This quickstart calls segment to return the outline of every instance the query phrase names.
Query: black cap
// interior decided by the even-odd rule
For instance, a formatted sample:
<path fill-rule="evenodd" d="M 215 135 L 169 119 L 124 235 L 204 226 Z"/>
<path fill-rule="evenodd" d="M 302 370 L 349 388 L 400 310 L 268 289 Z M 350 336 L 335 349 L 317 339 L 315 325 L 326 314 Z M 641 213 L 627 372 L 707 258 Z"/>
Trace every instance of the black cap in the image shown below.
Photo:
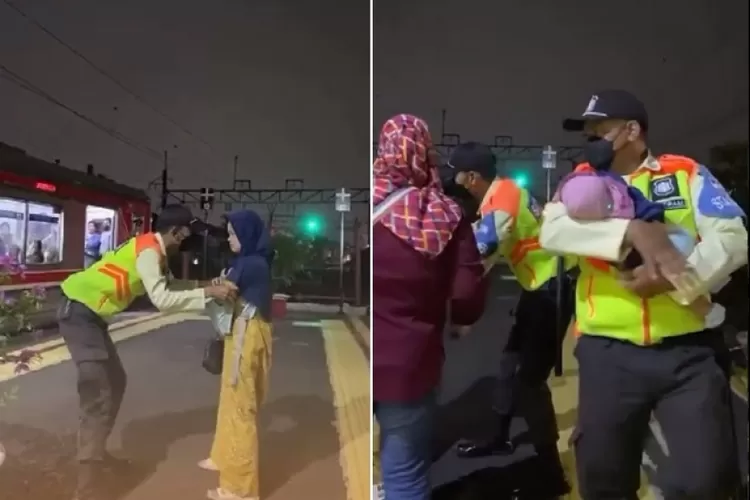
<path fill-rule="evenodd" d="M 595 120 L 613 119 L 632 120 L 638 122 L 643 130 L 648 130 L 648 116 L 644 104 L 632 94 L 623 90 L 605 90 L 592 95 L 586 108 L 580 118 L 568 118 L 563 121 L 563 128 L 568 131 L 582 131 L 586 121 Z"/>
<path fill-rule="evenodd" d="M 155 226 L 155 230 L 162 230 L 174 227 L 186 227 L 190 229 L 191 233 L 199 233 L 207 230 L 208 226 L 197 218 L 195 218 L 189 208 L 183 205 L 177 204 L 164 206 L 157 218 Z"/>
<path fill-rule="evenodd" d="M 488 180 L 497 177 L 496 158 L 490 147 L 481 143 L 473 142 L 468 142 L 457 145 L 451 153 L 447 166 L 453 169 L 455 173 L 472 171 L 478 173 Z"/>

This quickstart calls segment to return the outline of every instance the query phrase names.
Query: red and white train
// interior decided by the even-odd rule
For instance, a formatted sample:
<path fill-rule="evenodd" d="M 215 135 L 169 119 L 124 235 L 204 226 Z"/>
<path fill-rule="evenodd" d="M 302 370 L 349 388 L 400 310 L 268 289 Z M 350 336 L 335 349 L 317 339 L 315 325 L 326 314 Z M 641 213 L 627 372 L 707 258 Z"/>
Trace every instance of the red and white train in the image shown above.
<path fill-rule="evenodd" d="M 85 247 L 93 248 L 97 232 L 115 247 L 134 234 L 150 230 L 151 214 L 150 200 L 146 192 L 126 186 L 94 173 L 92 166 L 84 173 L 29 156 L 23 150 L 0 143 L 0 255 L 16 258 L 26 265 L 25 277 L 13 276 L 11 282 L 0 286 L 3 290 L 17 290 L 33 286 L 54 287 L 69 275 L 83 268 L 86 254 Z"/>

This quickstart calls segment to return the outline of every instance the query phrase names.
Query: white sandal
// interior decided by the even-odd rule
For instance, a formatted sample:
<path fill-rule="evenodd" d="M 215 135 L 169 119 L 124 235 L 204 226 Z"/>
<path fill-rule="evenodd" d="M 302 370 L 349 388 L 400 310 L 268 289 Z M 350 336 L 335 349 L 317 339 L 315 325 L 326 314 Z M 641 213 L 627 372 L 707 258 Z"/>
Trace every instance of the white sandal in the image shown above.
<path fill-rule="evenodd" d="M 211 458 L 207 458 L 198 462 L 198 467 L 204 470 L 215 472 L 219 470 L 218 467 Z"/>
<path fill-rule="evenodd" d="M 211 500 L 259 500 L 259 497 L 240 497 L 236 495 L 221 488 L 215 488 L 217 489 L 208 490 L 207 494 L 207 498 Z"/>

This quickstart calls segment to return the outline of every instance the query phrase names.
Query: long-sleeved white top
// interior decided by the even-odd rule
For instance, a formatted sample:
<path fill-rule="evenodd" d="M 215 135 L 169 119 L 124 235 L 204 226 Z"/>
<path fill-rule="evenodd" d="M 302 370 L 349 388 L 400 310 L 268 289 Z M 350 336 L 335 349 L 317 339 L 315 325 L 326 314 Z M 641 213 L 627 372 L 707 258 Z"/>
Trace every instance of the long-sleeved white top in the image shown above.
<path fill-rule="evenodd" d="M 687 260 L 695 270 L 702 283 L 700 287 L 695 288 L 684 294 L 674 291 L 669 294 L 678 302 L 685 305 L 723 284 L 732 273 L 747 263 L 748 239 L 740 209 L 714 177 L 702 169 L 701 174 L 693 176 L 691 183 L 691 199 L 696 225 L 700 239 Z M 613 262 L 621 261 L 629 250 L 623 242 L 630 220 L 612 218 L 605 221 L 576 221 L 568 216 L 565 206 L 559 202 L 547 203 L 544 210 L 540 241 L 542 247 L 556 253 L 595 258 Z M 713 213 L 707 216 L 705 208 L 698 206 L 705 189 L 710 190 Z M 659 169 L 658 160 L 651 156 L 638 168 Z M 717 212 L 725 214 L 716 217 Z"/>
<path fill-rule="evenodd" d="M 207 298 L 203 289 L 197 287 L 197 282 L 173 279 L 169 272 L 164 273 L 162 263 L 163 255 L 167 255 L 162 237 L 157 233 L 156 238 L 161 248 L 162 255 L 156 249 L 150 248 L 143 250 L 136 259 L 136 269 L 146 291 L 153 305 L 163 312 L 190 311 L 200 311 L 206 307 Z"/>

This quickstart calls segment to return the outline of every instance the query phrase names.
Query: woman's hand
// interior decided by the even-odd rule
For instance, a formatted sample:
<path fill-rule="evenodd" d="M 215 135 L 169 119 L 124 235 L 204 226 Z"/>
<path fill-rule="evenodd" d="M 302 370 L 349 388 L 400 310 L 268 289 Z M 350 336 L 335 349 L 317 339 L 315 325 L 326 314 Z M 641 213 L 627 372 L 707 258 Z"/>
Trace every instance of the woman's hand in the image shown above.
<path fill-rule="evenodd" d="M 237 296 L 237 286 L 230 282 L 225 282 L 220 284 L 207 287 L 205 289 L 206 296 L 221 301 L 233 301 Z"/>

